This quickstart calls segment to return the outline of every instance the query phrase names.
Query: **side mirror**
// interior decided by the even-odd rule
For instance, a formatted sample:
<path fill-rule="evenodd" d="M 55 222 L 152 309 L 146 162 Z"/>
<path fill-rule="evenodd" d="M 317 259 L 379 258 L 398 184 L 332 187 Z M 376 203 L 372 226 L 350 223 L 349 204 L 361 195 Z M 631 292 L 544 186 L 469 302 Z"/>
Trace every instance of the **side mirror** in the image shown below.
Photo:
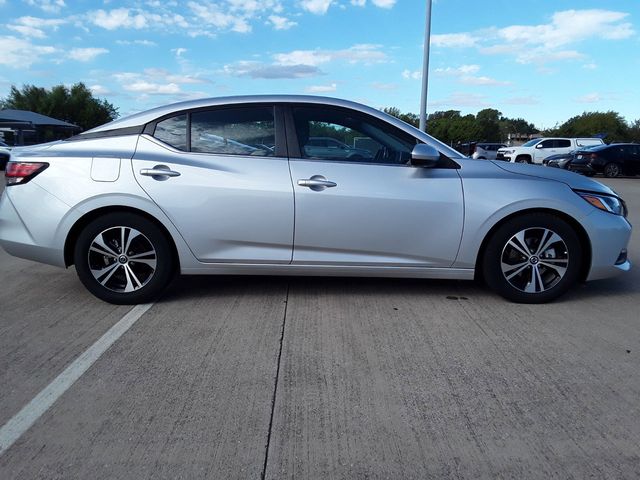
<path fill-rule="evenodd" d="M 427 168 L 432 168 L 436 166 L 440 159 L 440 153 L 433 146 L 426 144 L 417 144 L 413 149 L 411 156 L 411 164 L 415 166 L 419 166 Z"/>
<path fill-rule="evenodd" d="M 537 149 L 542 149 L 543 147 L 541 143 L 538 144 L 534 147 Z"/>

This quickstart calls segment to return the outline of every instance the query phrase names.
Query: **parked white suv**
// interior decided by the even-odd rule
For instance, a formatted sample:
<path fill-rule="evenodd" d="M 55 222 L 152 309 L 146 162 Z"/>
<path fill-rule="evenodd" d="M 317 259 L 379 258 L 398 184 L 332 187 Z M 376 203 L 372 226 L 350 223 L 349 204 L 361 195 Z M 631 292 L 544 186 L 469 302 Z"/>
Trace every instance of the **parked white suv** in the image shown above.
<path fill-rule="evenodd" d="M 550 156 L 567 153 L 580 148 L 591 146 L 604 144 L 603 140 L 599 138 L 538 138 L 530 141 L 519 147 L 508 147 L 499 149 L 497 159 L 512 162 L 542 164 L 544 159 Z"/>

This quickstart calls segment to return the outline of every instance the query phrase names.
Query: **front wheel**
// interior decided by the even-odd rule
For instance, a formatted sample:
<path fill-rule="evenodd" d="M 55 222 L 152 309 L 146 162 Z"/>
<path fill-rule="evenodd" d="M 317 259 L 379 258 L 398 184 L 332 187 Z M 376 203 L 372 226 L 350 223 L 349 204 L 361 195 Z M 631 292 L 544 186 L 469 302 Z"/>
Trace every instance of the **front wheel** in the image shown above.
<path fill-rule="evenodd" d="M 144 303 L 154 300 L 170 282 L 174 272 L 174 257 L 169 241 L 161 229 L 151 221 L 139 215 L 124 212 L 107 214 L 91 222 L 82 230 L 75 245 L 74 260 L 78 277 L 88 290 L 97 297 L 107 302 L 117 304 L 135 304 Z"/>
<path fill-rule="evenodd" d="M 537 213 L 524 215 L 510 220 L 499 228 L 491 237 L 486 247 L 482 261 L 483 274 L 488 285 L 499 294 L 509 300 L 520 303 L 545 303 L 553 300 L 566 292 L 578 279 L 582 260 L 582 249 L 578 236 L 572 227 L 560 218 L 550 214 Z"/>
<path fill-rule="evenodd" d="M 518 163 L 531 164 L 531 160 L 530 157 L 526 156 L 518 156 L 515 161 L 515 163 Z"/>

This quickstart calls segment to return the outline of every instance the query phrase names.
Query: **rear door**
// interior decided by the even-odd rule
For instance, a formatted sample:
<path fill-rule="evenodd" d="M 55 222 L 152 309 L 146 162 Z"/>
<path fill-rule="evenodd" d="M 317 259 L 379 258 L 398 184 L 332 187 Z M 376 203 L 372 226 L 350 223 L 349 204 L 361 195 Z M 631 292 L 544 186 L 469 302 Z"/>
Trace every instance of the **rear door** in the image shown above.
<path fill-rule="evenodd" d="M 292 255 L 293 227 L 293 192 L 282 131 L 283 127 L 273 105 L 255 105 L 205 109 L 185 112 L 163 119 L 141 136 L 133 160 L 133 168 L 137 181 L 177 227 L 194 254 L 202 262 L 267 263 L 290 263 Z"/>
<path fill-rule="evenodd" d="M 288 143 L 291 148 L 290 168 L 295 192 L 295 215 L 294 264 L 323 264 L 343 266 L 400 266 L 451 267 L 457 254 L 463 226 L 463 199 L 461 179 L 454 167 L 429 169 L 411 166 L 408 161 L 416 139 L 379 120 L 352 110 L 335 107 L 301 105 L 291 109 L 288 119 Z M 367 139 L 368 148 L 360 158 L 345 159 L 339 156 L 312 154 L 305 147 L 310 137 L 331 137 L 345 144 L 353 144 L 354 138 Z"/>

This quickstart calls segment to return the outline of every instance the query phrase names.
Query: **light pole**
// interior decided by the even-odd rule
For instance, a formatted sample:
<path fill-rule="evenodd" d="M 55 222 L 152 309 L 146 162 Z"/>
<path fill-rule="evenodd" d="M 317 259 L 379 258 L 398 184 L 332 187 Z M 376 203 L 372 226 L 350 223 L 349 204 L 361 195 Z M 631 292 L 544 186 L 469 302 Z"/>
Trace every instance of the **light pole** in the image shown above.
<path fill-rule="evenodd" d="M 422 83 L 421 102 L 420 115 L 420 120 L 419 127 L 421 131 L 426 132 L 426 118 L 427 102 L 428 84 L 429 62 L 430 46 L 431 26 L 431 22 L 432 0 L 427 0 L 426 5 L 426 21 L 424 45 L 424 55 L 423 62 Z"/>

